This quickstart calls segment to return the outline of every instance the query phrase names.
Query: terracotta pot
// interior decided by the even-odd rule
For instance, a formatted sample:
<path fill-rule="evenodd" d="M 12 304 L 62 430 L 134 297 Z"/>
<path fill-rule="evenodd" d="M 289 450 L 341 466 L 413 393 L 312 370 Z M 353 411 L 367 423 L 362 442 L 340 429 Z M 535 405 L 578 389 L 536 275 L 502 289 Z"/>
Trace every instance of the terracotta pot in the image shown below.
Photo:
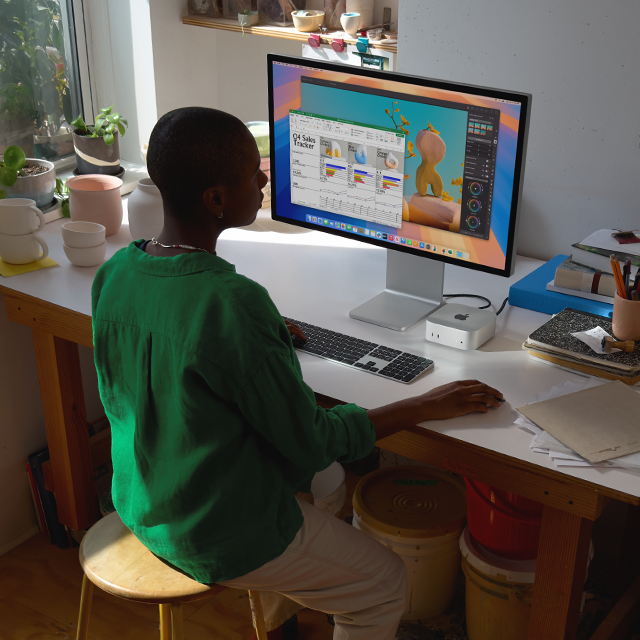
<path fill-rule="evenodd" d="M 83 175 L 69 178 L 66 183 L 69 189 L 69 197 L 70 215 L 72 221 L 86 221 L 101 224 L 106 228 L 106 236 L 111 236 L 118 231 L 122 223 L 123 213 L 120 188 L 124 182 L 120 179 L 110 175 Z"/>
<path fill-rule="evenodd" d="M 159 235 L 164 225 L 164 214 L 162 198 L 158 189 L 150 178 L 138 180 L 137 187 L 129 197 L 127 204 L 128 212 L 129 230 L 134 240 L 143 239 L 148 240 Z"/>
<path fill-rule="evenodd" d="M 81 175 L 90 174 L 95 174 L 116 175 L 120 172 L 119 137 L 116 131 L 114 134 L 114 143 L 108 146 L 104 141 L 102 137 L 93 138 L 73 133 L 74 148 L 76 155 L 78 171 Z"/>

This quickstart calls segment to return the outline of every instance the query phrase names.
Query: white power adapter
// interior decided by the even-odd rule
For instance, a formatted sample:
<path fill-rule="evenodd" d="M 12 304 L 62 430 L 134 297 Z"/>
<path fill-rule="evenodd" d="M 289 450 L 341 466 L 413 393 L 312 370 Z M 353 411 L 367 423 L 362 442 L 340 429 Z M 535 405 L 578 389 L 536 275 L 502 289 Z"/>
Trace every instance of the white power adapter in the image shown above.
<path fill-rule="evenodd" d="M 482 309 L 454 303 L 444 305 L 428 316 L 426 326 L 426 340 L 464 350 L 475 350 L 495 335 L 496 325 L 496 313 L 489 309 Z"/>

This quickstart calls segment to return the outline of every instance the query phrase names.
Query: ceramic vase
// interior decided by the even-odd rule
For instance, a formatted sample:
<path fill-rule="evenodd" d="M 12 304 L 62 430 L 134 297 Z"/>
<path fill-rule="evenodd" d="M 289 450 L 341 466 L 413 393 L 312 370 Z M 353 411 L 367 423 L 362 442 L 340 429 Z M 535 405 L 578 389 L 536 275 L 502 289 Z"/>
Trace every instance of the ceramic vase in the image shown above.
<path fill-rule="evenodd" d="M 359 29 L 365 29 L 373 24 L 374 0 L 346 0 L 346 13 L 360 13 L 360 22 Z"/>
<path fill-rule="evenodd" d="M 127 202 L 128 210 L 129 230 L 134 240 L 144 239 L 148 240 L 159 235 L 164 225 L 164 214 L 162 197 L 157 187 L 149 177 L 138 181 L 137 187 L 129 197 Z"/>
<path fill-rule="evenodd" d="M 355 38 L 359 28 L 360 20 L 360 14 L 356 12 L 352 13 L 343 13 L 340 19 L 340 22 L 344 31 L 353 38 Z"/>
<path fill-rule="evenodd" d="M 115 234 L 121 226 L 123 214 L 122 204 L 120 191 L 123 181 L 115 176 L 101 175 L 83 175 L 69 178 L 66 183 L 69 188 L 69 196 L 70 216 L 72 221 L 86 221 L 101 224 L 106 228 L 106 237 Z"/>

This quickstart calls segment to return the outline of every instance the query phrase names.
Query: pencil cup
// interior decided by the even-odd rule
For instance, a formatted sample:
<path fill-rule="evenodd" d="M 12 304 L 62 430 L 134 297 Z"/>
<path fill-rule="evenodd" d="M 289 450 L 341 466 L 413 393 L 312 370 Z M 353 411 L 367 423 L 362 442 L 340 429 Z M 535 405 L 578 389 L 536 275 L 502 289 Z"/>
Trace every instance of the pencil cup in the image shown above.
<path fill-rule="evenodd" d="M 612 325 L 613 334 L 617 340 L 629 340 L 640 341 L 640 301 L 629 300 L 621 298 L 616 291 L 614 298 Z"/>

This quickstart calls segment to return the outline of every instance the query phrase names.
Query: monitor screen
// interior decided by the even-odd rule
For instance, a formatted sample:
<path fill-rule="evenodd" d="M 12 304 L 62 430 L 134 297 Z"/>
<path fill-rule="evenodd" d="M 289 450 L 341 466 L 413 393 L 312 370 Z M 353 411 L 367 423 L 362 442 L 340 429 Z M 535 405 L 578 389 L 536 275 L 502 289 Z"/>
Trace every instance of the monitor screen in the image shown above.
<path fill-rule="evenodd" d="M 359 239 L 373 244 L 505 276 L 512 274 L 517 213 L 520 195 L 530 100 L 529 95 L 292 57 L 268 55 L 271 133 L 272 216 L 276 220 Z"/>

